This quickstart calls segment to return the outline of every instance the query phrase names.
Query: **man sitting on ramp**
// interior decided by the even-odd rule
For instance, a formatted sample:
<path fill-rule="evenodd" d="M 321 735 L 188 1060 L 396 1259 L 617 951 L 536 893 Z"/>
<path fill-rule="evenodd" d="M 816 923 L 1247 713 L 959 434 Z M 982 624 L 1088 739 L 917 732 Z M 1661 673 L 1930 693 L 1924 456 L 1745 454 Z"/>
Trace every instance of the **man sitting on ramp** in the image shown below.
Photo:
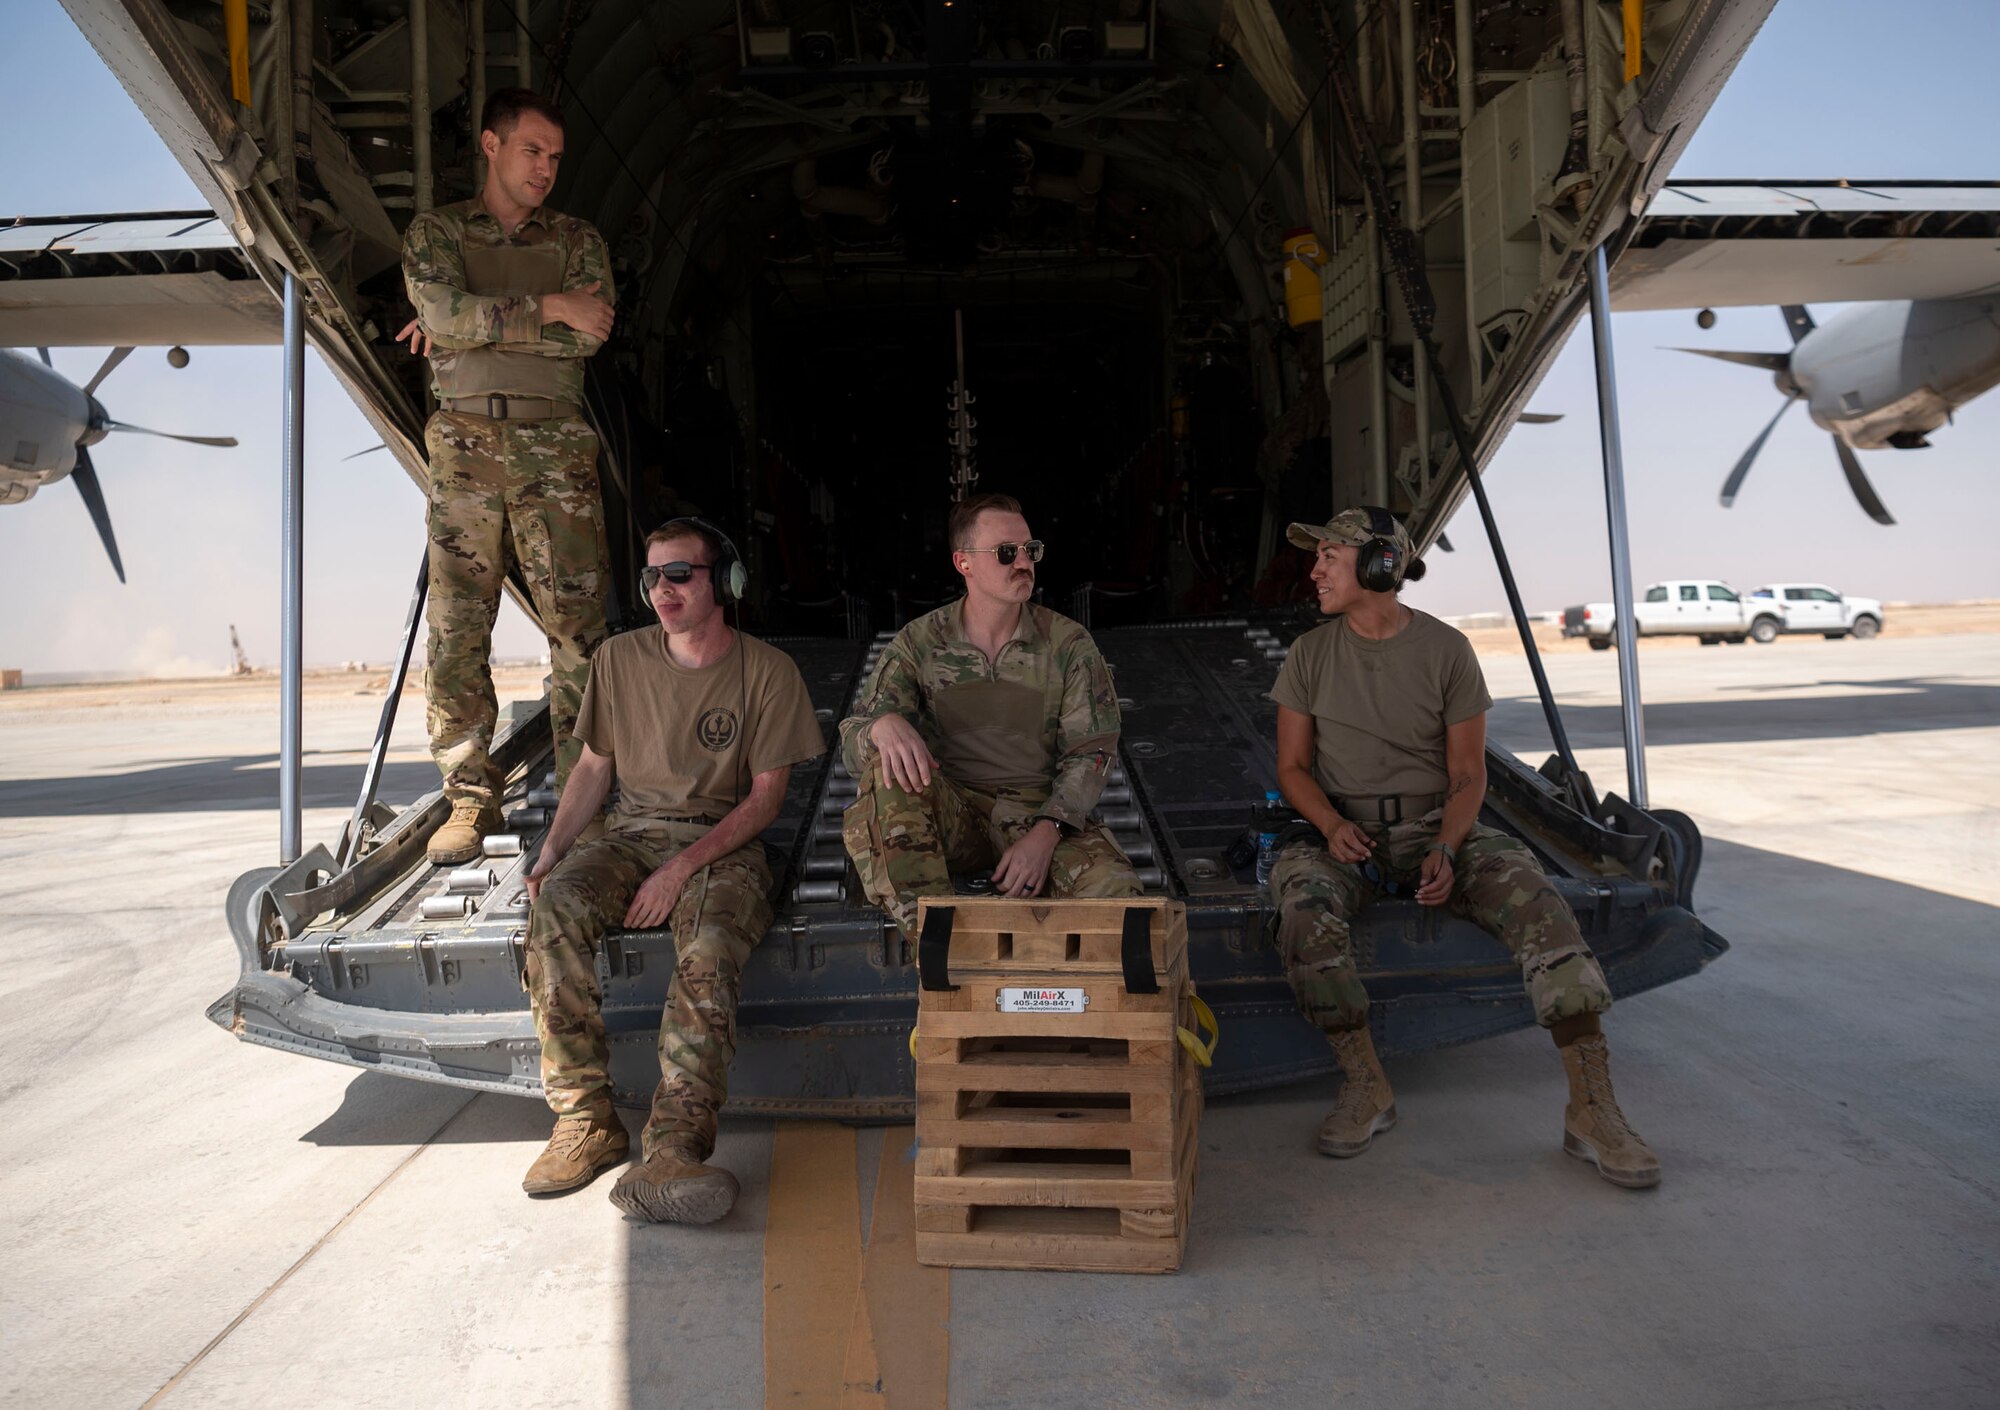
<path fill-rule="evenodd" d="M 709 1166 L 734 1049 L 740 970 L 772 921 L 770 866 L 758 837 L 781 809 L 792 766 L 823 754 L 825 744 L 798 667 L 787 654 L 728 627 L 721 612 L 745 587 L 740 557 L 721 531 L 697 518 L 670 521 L 649 535 L 640 587 L 661 625 L 613 637 L 593 657 L 575 728 L 582 750 L 528 883 L 533 902 L 526 944 L 526 978 L 538 1030 L 545 1097 L 558 1118 L 553 1136 L 523 1182 L 530 1195 L 560 1194 L 581 1187 L 628 1154 L 628 1134 L 615 1112 L 594 948 L 607 929 L 671 926 L 677 957 L 659 1033 L 660 1080 L 642 1138 L 642 1161 L 616 1181 L 610 1200 L 629 1215 L 657 1222 L 711 1223 L 732 1207 L 738 1184 L 729 1171 Z M 596 818 L 615 776 L 620 799 L 602 835 L 578 844 L 585 826 Z"/>
<path fill-rule="evenodd" d="M 845 812 L 844 839 L 866 892 L 914 941 L 919 897 L 953 895 L 951 872 L 991 868 L 995 892 L 1001 896 L 1116 897 L 1141 895 L 1136 874 L 1106 827 L 1089 819 L 1116 754 L 1120 725 L 1117 697 L 1103 659 L 1085 627 L 1031 601 L 1043 545 L 1033 538 L 1016 499 L 987 493 L 954 505 L 947 527 L 953 565 L 966 583 L 965 597 L 906 625 L 883 652 L 840 736 L 858 796 Z"/>
<path fill-rule="evenodd" d="M 1398 601 L 1401 584 L 1423 574 L 1407 533 L 1384 508 L 1346 509 L 1324 525 L 1291 524 L 1288 541 L 1317 555 L 1311 576 L 1321 612 L 1334 618 L 1294 642 L 1271 694 L 1278 708 L 1278 774 L 1286 801 L 1307 821 L 1288 830 L 1270 882 L 1281 957 L 1303 1012 L 1329 1036 L 1345 1076 L 1340 1098 L 1318 1132 L 1319 1150 L 1333 1157 L 1358 1156 L 1397 1119 L 1393 1096 L 1369 1035 L 1368 1004 L 1352 954 L 1350 922 L 1363 906 L 1384 894 L 1409 893 L 1422 905 L 1449 907 L 1506 943 L 1522 971 L 1537 1018 L 1558 1044 L 1570 1085 L 1562 1148 L 1622 1187 L 1648 1187 L 1660 1182 L 1659 1161 L 1626 1122 L 1612 1089 L 1600 1016 L 1612 1003 L 1608 984 L 1567 905 L 1519 841 L 1476 823 L 1485 795 L 1485 717 L 1491 703 L 1475 654 L 1463 633 Z"/>

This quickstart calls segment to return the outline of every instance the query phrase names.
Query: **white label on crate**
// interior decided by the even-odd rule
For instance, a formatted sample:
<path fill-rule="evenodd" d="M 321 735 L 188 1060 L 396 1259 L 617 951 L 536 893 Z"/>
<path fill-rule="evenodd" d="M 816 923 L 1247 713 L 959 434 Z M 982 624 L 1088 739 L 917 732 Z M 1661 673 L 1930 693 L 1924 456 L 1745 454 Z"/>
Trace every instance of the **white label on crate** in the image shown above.
<path fill-rule="evenodd" d="M 1087 1008 L 1088 995 L 1085 989 L 1073 987 L 1055 988 L 999 988 L 996 995 L 996 1006 L 1000 1013 L 1082 1013 Z"/>

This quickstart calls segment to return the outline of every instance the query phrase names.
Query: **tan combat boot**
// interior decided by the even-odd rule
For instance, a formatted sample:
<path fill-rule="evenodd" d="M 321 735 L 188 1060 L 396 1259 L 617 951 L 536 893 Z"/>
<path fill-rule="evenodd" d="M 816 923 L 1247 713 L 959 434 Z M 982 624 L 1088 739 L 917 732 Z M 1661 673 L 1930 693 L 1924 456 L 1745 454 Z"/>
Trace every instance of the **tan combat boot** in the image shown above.
<path fill-rule="evenodd" d="M 448 865 L 469 861 L 480 855 L 482 839 L 489 832 L 497 831 L 499 826 L 498 809 L 474 799 L 462 798 L 453 802 L 450 818 L 431 836 L 427 851 L 428 860 L 433 864 Z"/>
<path fill-rule="evenodd" d="M 615 1115 L 570 1116 L 559 1119 L 546 1148 L 535 1160 L 523 1182 L 524 1192 L 534 1196 L 561 1194 L 586 1186 L 603 1170 L 624 1161 L 629 1153 L 629 1137 L 622 1123 Z"/>
<path fill-rule="evenodd" d="M 668 1145 L 622 1175 L 610 1191 L 610 1201 L 623 1212 L 645 1221 L 705 1224 L 719 1220 L 731 1210 L 738 1192 L 738 1181 L 728 1170 L 702 1163 L 683 1150 Z"/>
<path fill-rule="evenodd" d="M 1567 1154 L 1592 1162 L 1604 1180 L 1626 1188 L 1645 1188 L 1657 1185 L 1662 1177 L 1658 1160 L 1637 1133 L 1631 1129 L 1618 1104 L 1609 1076 L 1608 1047 L 1602 1035 L 1592 1035 L 1560 1048 L 1569 1084 L 1569 1101 L 1565 1111 L 1564 1149 Z"/>
<path fill-rule="evenodd" d="M 1336 1106 L 1320 1125 L 1317 1146 L 1322 1154 L 1338 1158 L 1351 1158 L 1367 1151 L 1375 1134 L 1392 1128 L 1396 1120 L 1393 1093 L 1377 1057 L 1369 1030 L 1365 1027 L 1329 1035 L 1345 1078 Z"/>

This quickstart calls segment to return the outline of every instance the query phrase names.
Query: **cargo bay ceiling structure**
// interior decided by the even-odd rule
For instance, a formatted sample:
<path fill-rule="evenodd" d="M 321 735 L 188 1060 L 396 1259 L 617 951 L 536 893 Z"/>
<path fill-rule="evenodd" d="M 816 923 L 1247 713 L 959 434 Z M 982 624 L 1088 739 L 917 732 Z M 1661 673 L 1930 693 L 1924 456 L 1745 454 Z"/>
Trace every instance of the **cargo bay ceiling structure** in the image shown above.
<path fill-rule="evenodd" d="M 645 526 L 690 501 L 738 530 L 754 583 L 748 622 L 784 634 L 824 721 L 845 714 L 890 628 L 951 589 L 941 544 L 945 505 L 967 482 L 1021 493 L 1050 548 L 1041 583 L 1096 623 L 1129 711 L 1107 816 L 1148 891 L 1189 904 L 1191 968 L 1234 1035 L 1209 1089 L 1253 1088 L 1325 1069 L 1331 1054 L 1298 1015 L 1265 944 L 1262 891 L 1230 858 L 1252 800 L 1273 781 L 1270 628 L 1197 612 L 1237 606 L 1304 555 L 1271 553 L 1280 524 L 1359 499 L 1388 502 L 1428 544 L 1517 415 L 1616 250 L 1772 0 L 1331 3 L 1038 0 L 643 5 L 620 0 L 65 1 L 239 239 L 248 271 L 285 292 L 288 427 L 283 539 L 287 680 L 280 724 L 280 866 L 246 872 L 225 903 L 243 974 L 209 1014 L 244 1040 L 485 1090 L 535 1091 L 534 1039 L 520 989 L 521 867 L 544 827 L 549 739 L 540 706 L 514 710 L 501 741 L 515 851 L 467 898 L 422 853 L 447 804 L 435 791 L 398 812 L 374 797 L 401 687 L 392 682 L 359 799 L 337 846 L 301 847 L 302 325 L 405 467 L 422 478 L 423 366 L 391 338 L 408 318 L 396 248 L 412 213 L 477 190 L 472 126 L 484 92 L 525 81 L 562 105 L 567 149 L 553 204 L 597 222 L 612 250 L 619 327 L 589 370 L 619 591 Z M 784 861 L 779 918 L 746 973 L 735 1109 L 878 1119 L 909 1110 L 912 957 L 853 887 L 836 817 L 856 785 L 836 758 L 799 771 L 765 846 Z M 1539 773 L 1492 749 L 1487 816 L 1534 841 L 1623 995 L 1694 973 L 1726 947 L 1691 911 L 1701 838 L 1688 820 L 1593 790 L 1542 689 L 1557 757 Z M 1515 967 L 1478 928 L 1395 901 L 1360 923 L 1390 1052 L 1464 1041 L 1532 1022 Z M 627 1098 L 650 1053 L 672 937 L 653 930 L 606 936 L 608 1014 Z M 58 251 L 74 231 L 37 247 L 36 278 L 87 277 L 107 261 Z M 231 282 L 226 261 L 191 249 L 156 274 Z M 417 635 L 414 600 L 397 681 Z"/>
<path fill-rule="evenodd" d="M 1362 499 L 1392 504 L 1428 544 L 1467 488 L 1436 374 L 1466 411 L 1479 461 L 1496 449 L 1583 306 L 1587 252 L 1620 248 L 1773 0 L 765 0 L 270 0 L 64 0 L 68 9 L 232 229 L 257 275 L 301 279 L 312 338 L 411 474 L 422 477 L 423 369 L 389 337 L 408 317 L 396 255 L 411 214 L 476 191 L 476 110 L 494 88 L 525 83 L 563 106 L 568 143 L 552 205 L 595 221 L 613 251 L 620 328 L 591 373 L 621 567 L 648 515 L 689 502 L 748 527 L 750 566 L 807 594 L 867 574 L 864 522 L 936 523 L 949 490 L 944 390 L 957 374 L 952 317 L 962 311 L 965 378 L 977 394 L 982 488 L 1013 488 L 1051 505 L 1075 541 L 1127 507 L 1140 539 L 1071 566 L 1095 583 L 1159 583 L 1172 611 L 1230 600 L 1269 556 L 1284 518 Z M 1436 373 L 1413 342 L 1397 228 L 1411 229 L 1435 299 Z M 1361 177 L 1379 164 L 1387 209 Z"/>

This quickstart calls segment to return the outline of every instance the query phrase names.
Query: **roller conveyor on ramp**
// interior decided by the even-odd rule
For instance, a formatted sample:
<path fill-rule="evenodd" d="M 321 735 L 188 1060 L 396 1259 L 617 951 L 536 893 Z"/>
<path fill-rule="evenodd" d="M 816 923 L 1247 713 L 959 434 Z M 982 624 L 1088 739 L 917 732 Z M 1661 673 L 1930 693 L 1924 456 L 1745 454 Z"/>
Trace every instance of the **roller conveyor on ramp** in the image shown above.
<path fill-rule="evenodd" d="M 232 890 L 227 913 L 244 964 L 239 982 L 208 1013 L 241 1039 L 325 1059 L 483 1090 L 539 1094 L 539 1053 L 523 983 L 527 872 L 554 810 L 545 709 L 512 706 L 494 754 L 507 772 L 507 828 L 475 863 L 436 868 L 422 847 L 447 810 L 437 793 L 396 812 L 376 803 L 371 844 L 344 870 L 319 846 L 288 868 L 248 872 Z M 1267 902 L 1248 870 L 1232 870 L 1226 855 L 1275 777 L 1275 708 L 1266 697 L 1296 622 L 1211 619 L 1097 632 L 1124 707 L 1123 741 L 1099 811 L 1136 867 L 1146 891 L 1188 903 L 1192 976 L 1223 1026 L 1207 1090 L 1216 1095 L 1292 1081 L 1333 1067 L 1329 1047 L 1297 1011 L 1271 943 Z M 860 895 L 840 837 L 840 816 L 856 789 L 837 753 L 837 726 L 887 638 L 868 644 L 842 639 L 773 639 L 798 662 L 830 747 L 818 768 L 795 768 L 783 812 L 762 838 L 773 859 L 775 923 L 745 967 L 729 1107 L 736 1112 L 868 1120 L 909 1119 L 915 1075 L 906 1040 L 915 1022 L 917 975 L 913 950 Z M 1508 755 L 1490 750 L 1486 821 L 1526 840 L 1569 901 L 1620 996 L 1692 974 L 1727 947 L 1690 909 L 1700 837 L 1678 814 L 1640 812 L 1614 797 L 1587 817 L 1560 788 Z M 1378 1045 L 1390 1055 L 1468 1041 L 1532 1024 L 1519 973 L 1501 944 L 1465 920 L 1402 899 L 1374 904 L 1354 924 L 1356 957 L 1372 996 Z M 644 1106 L 657 1080 L 656 1030 L 676 955 L 669 930 L 610 931 L 597 957 L 619 1101 Z M 986 877 L 960 877 L 961 891 L 981 894 Z"/>

